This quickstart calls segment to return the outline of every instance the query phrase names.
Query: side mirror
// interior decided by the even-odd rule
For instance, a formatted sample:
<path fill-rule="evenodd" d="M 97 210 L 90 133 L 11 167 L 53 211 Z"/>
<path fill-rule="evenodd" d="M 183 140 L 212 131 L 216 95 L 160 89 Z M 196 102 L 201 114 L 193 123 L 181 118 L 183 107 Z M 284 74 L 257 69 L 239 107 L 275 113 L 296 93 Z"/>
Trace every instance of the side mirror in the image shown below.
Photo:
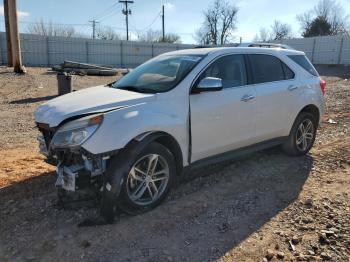
<path fill-rule="evenodd" d="M 223 79 L 211 77 L 206 77 L 199 82 L 198 86 L 193 89 L 193 93 L 207 92 L 214 91 L 219 91 L 223 89 L 222 80 Z"/>

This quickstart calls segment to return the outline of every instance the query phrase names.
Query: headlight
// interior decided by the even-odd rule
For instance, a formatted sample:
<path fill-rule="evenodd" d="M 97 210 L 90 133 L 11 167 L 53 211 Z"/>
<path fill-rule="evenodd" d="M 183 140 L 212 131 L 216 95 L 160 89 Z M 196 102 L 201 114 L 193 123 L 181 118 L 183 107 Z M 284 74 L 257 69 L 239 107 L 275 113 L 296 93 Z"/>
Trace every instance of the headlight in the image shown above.
<path fill-rule="evenodd" d="M 91 116 L 81 118 L 77 120 L 74 120 L 64 125 L 60 128 L 58 130 L 55 134 L 50 145 L 54 148 L 61 147 L 73 147 L 81 145 L 84 142 L 94 133 L 103 121 L 103 115 Z"/>

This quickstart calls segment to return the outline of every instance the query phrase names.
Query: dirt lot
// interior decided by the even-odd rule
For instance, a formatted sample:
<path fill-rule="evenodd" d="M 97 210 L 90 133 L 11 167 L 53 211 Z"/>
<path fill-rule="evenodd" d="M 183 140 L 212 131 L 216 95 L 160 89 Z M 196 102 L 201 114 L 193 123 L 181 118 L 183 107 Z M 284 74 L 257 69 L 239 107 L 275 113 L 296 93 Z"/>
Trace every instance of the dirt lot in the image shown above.
<path fill-rule="evenodd" d="M 4 67 L 0 69 L 0 261 L 201 261 L 281 261 L 350 261 L 350 67 L 320 67 L 319 70 L 328 83 L 327 98 L 327 111 L 317 137 L 315 146 L 308 156 L 294 158 L 285 156 L 276 148 L 253 154 L 247 157 L 192 173 L 189 178 L 177 187 L 160 207 L 148 213 L 132 217 L 120 214 L 115 224 L 92 227 L 77 227 L 84 218 L 96 216 L 99 210 L 90 203 L 85 203 L 79 208 L 60 209 L 56 204 L 54 168 L 44 163 L 36 148 L 36 131 L 33 121 L 33 110 L 41 103 L 53 97 L 56 92 L 56 77 L 45 69 L 28 68 L 28 75 L 17 76 Z M 112 77 L 77 77 L 75 83 L 78 88 L 110 82 Z"/>

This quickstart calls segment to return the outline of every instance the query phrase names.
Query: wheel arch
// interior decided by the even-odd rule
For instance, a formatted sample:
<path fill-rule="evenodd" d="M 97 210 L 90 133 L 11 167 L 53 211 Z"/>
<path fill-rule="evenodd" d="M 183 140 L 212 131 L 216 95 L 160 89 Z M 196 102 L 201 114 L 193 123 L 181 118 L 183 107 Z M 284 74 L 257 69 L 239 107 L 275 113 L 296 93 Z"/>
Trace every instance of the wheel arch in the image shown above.
<path fill-rule="evenodd" d="M 317 125 L 319 124 L 320 118 L 320 112 L 319 108 L 315 105 L 314 104 L 310 104 L 305 106 L 299 111 L 298 115 L 297 113 L 297 117 L 301 114 L 299 113 L 305 112 L 313 114 L 315 116 Z"/>
<path fill-rule="evenodd" d="M 129 144 L 138 147 L 140 147 L 140 151 L 144 148 L 150 143 L 152 142 L 156 142 L 162 145 L 168 149 L 173 155 L 175 159 L 176 171 L 176 175 L 181 175 L 183 170 L 184 163 L 183 162 L 183 154 L 180 146 L 176 139 L 170 134 L 166 132 L 162 131 L 155 131 L 153 132 L 148 132 L 141 134 L 134 138 L 127 144 L 126 148 L 128 148 Z"/>

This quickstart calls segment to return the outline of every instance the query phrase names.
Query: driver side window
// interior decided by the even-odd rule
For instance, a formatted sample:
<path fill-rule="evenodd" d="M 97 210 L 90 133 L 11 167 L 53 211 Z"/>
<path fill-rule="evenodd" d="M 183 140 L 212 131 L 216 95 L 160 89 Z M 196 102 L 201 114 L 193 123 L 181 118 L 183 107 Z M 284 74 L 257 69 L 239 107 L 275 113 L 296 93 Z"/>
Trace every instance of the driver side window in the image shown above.
<path fill-rule="evenodd" d="M 244 55 L 229 55 L 219 58 L 210 65 L 202 74 L 199 79 L 199 81 L 206 77 L 213 77 L 222 79 L 223 88 L 228 88 L 242 86 L 247 85 L 247 77 L 246 73 Z"/>

